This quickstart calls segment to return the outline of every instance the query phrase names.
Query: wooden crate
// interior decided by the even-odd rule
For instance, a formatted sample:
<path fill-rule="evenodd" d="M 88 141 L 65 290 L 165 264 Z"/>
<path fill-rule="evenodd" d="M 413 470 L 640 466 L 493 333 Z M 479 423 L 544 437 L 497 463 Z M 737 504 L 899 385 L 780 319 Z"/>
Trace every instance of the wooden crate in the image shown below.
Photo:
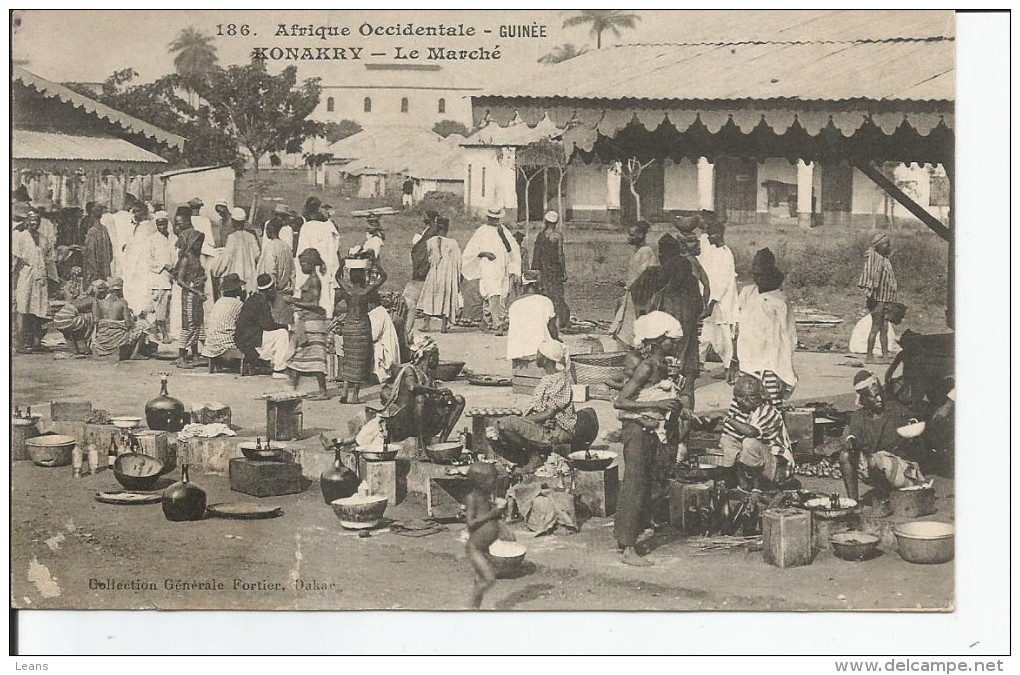
<path fill-rule="evenodd" d="M 171 432 L 148 430 L 141 430 L 133 434 L 138 441 L 142 453 L 156 458 L 162 462 L 164 474 L 173 471 L 177 465 L 177 450 L 176 435 Z M 170 440 L 172 434 L 175 440 Z"/>
<path fill-rule="evenodd" d="M 397 460 L 385 461 L 370 461 L 359 456 L 358 465 L 358 476 L 362 479 L 362 486 L 367 486 L 369 494 L 387 497 L 390 506 L 398 504 L 405 498 L 407 489 L 406 476 L 401 476 L 398 470 L 398 464 Z"/>
<path fill-rule="evenodd" d="M 265 497 L 301 493 L 304 488 L 302 477 L 301 465 L 296 462 L 280 462 L 251 460 L 242 457 L 229 460 L 229 482 L 231 490 L 258 497 Z"/>
<path fill-rule="evenodd" d="M 608 517 L 615 513 L 620 486 L 618 466 L 613 465 L 602 471 L 575 471 L 573 479 L 573 491 L 594 517 Z"/>
<path fill-rule="evenodd" d="M 763 557 L 765 562 L 781 568 L 800 566 L 811 564 L 817 552 L 813 543 L 812 517 L 810 511 L 794 508 L 778 508 L 765 510 L 763 520 Z"/>
<path fill-rule="evenodd" d="M 54 421 L 61 421 L 84 422 L 92 413 L 92 403 L 87 401 L 81 402 L 57 402 L 55 401 L 50 403 L 50 418 Z"/>
<path fill-rule="evenodd" d="M 689 535 L 693 523 L 688 512 L 690 508 L 700 509 L 708 506 L 714 482 L 710 480 L 696 483 L 681 483 L 670 479 L 668 486 L 670 519 L 670 524 L 681 532 Z"/>

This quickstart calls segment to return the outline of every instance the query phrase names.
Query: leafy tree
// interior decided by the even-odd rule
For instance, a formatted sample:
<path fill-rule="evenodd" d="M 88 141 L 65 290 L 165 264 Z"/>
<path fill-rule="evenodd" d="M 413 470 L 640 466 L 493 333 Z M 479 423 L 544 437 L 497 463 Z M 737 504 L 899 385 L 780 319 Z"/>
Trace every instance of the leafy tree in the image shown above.
<path fill-rule="evenodd" d="M 266 154 L 271 158 L 280 152 L 299 153 L 305 138 L 323 133 L 323 125 L 309 118 L 319 103 L 321 90 L 318 78 L 307 79 L 298 86 L 296 66 L 288 66 L 277 75 L 269 74 L 263 60 L 253 59 L 249 65 L 234 65 L 224 70 L 213 71 L 208 83 L 199 92 L 211 107 L 213 123 L 232 137 L 252 157 L 254 190 L 251 213 L 255 213 L 266 185 L 259 177 L 259 162 Z"/>
<path fill-rule="evenodd" d="M 587 25 L 591 26 L 589 34 L 596 37 L 597 49 L 601 49 L 601 40 L 603 32 L 609 31 L 618 39 L 621 35 L 621 29 L 634 29 L 638 20 L 642 19 L 639 15 L 621 10 L 580 10 L 577 14 L 566 19 L 563 23 L 564 28 Z"/>
<path fill-rule="evenodd" d="M 339 122 L 326 122 L 323 128 L 323 133 L 329 144 L 331 144 L 360 132 L 362 130 L 362 126 L 354 120 L 344 119 Z"/>
<path fill-rule="evenodd" d="M 581 47 L 580 49 L 570 42 L 565 44 L 556 46 L 553 51 L 539 58 L 537 62 L 549 65 L 566 61 L 581 55 L 588 51 L 587 47 Z"/>
<path fill-rule="evenodd" d="M 150 83 L 134 84 L 138 73 L 128 68 L 114 72 L 104 82 L 98 94 L 88 86 L 71 83 L 69 87 L 88 97 L 187 139 L 183 152 L 173 149 L 159 152 L 173 164 L 181 162 L 191 166 L 232 165 L 239 172 L 243 164 L 236 142 L 212 121 L 210 109 L 206 106 L 195 108 L 177 94 L 183 87 L 180 75 L 171 74 Z"/>
<path fill-rule="evenodd" d="M 463 136 L 469 135 L 469 130 L 464 124 L 453 120 L 445 119 L 438 122 L 433 126 L 432 131 L 437 134 L 445 138 L 451 135 L 456 134 Z"/>
<path fill-rule="evenodd" d="M 177 36 L 168 46 L 170 53 L 175 54 L 174 63 L 176 72 L 191 92 L 196 91 L 196 86 L 206 81 L 208 77 L 217 67 L 218 59 L 212 37 L 205 34 L 193 27 L 188 27 L 180 31 Z"/>

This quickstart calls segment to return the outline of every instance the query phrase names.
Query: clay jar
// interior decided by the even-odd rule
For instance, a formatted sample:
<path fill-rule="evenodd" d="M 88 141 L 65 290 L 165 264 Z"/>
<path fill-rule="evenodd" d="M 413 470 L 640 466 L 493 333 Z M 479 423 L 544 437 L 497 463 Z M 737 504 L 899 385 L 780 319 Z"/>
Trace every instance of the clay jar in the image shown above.
<path fill-rule="evenodd" d="M 173 484 L 165 489 L 162 496 L 162 509 L 167 520 L 175 522 L 201 520 L 205 515 L 207 498 L 205 491 L 189 482 L 188 466 L 182 463 L 182 480 Z"/>
<path fill-rule="evenodd" d="M 177 432 L 183 429 L 186 421 L 185 406 L 181 401 L 168 394 L 167 376 L 163 375 L 161 379 L 161 390 L 159 395 L 146 403 L 145 410 L 146 424 L 150 430 Z"/>
<path fill-rule="evenodd" d="M 340 447 L 334 447 L 335 457 L 333 467 L 321 473 L 320 478 L 320 485 L 325 504 L 331 504 L 334 500 L 351 497 L 357 492 L 360 481 L 356 473 L 345 465 L 342 460 Z"/>

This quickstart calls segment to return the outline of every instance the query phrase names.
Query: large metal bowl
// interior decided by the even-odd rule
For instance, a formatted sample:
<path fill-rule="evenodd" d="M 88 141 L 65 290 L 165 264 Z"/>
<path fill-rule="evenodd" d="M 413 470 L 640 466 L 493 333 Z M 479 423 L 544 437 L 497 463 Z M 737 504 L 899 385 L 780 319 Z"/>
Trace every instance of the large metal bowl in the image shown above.
<path fill-rule="evenodd" d="M 118 429 L 133 429 L 139 427 L 142 421 L 140 417 L 120 416 L 110 418 L 110 422 Z"/>
<path fill-rule="evenodd" d="M 335 500 L 330 504 L 342 527 L 354 530 L 371 529 L 379 525 L 388 504 L 388 498 L 384 496 L 370 496 L 354 495 L 354 496 Z"/>
<path fill-rule="evenodd" d="M 463 370 L 465 366 L 465 362 L 451 361 L 440 361 L 436 369 L 436 379 L 443 381 L 451 381 L 456 379 Z"/>
<path fill-rule="evenodd" d="M 595 450 L 587 453 L 584 451 L 579 451 L 573 452 L 568 455 L 568 462 L 573 468 L 583 471 L 598 471 L 603 470 L 609 467 L 617 457 L 617 453 L 609 451 Z"/>
<path fill-rule="evenodd" d="M 257 461 L 282 461 L 285 457 L 286 445 L 280 444 L 273 446 L 268 449 L 253 442 L 246 441 L 239 443 L 239 447 L 244 457 L 250 460 Z"/>
<path fill-rule="evenodd" d="M 955 526 L 949 523 L 934 521 L 907 522 L 896 526 L 893 531 L 897 540 L 898 550 L 902 558 L 909 562 L 919 564 L 939 564 L 947 562 L 953 559 L 955 554 Z"/>
<path fill-rule="evenodd" d="M 27 439 L 25 443 L 32 460 L 36 465 L 44 467 L 55 467 L 66 466 L 71 463 L 73 449 L 77 443 L 73 437 L 62 435 L 50 434 Z"/>
<path fill-rule="evenodd" d="M 356 453 L 367 461 L 391 461 L 396 459 L 399 449 L 388 449 L 377 451 L 360 448 L 355 448 Z"/>
<path fill-rule="evenodd" d="M 144 491 L 153 489 L 163 471 L 163 463 L 155 457 L 138 453 L 125 453 L 117 457 L 114 463 L 113 469 L 115 477 L 122 486 L 131 491 Z"/>
<path fill-rule="evenodd" d="M 493 566 L 497 576 L 501 578 L 514 575 L 520 568 L 523 563 L 526 553 L 526 549 L 523 545 L 516 542 L 498 540 L 489 547 L 488 558 Z"/>
<path fill-rule="evenodd" d="M 857 562 L 864 560 L 872 556 L 877 548 L 880 540 L 877 536 L 863 532 L 842 532 L 832 535 L 830 541 L 836 556 L 844 560 Z"/>
<path fill-rule="evenodd" d="M 459 442 L 444 442 L 428 445 L 425 450 L 427 456 L 433 463 L 440 464 L 451 464 L 463 456 L 463 445 Z"/>

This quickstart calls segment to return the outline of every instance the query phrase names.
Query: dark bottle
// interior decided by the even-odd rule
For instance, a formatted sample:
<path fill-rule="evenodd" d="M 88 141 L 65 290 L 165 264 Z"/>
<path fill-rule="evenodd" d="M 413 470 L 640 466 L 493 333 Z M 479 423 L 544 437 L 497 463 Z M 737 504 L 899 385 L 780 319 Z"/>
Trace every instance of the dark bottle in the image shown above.
<path fill-rule="evenodd" d="M 321 473 L 320 478 L 320 485 L 324 501 L 327 505 L 336 500 L 353 496 L 357 492 L 360 481 L 356 473 L 344 464 L 341 457 L 341 447 L 338 443 L 334 447 L 335 457 L 333 467 Z"/>
<path fill-rule="evenodd" d="M 161 374 L 161 388 L 159 396 L 148 401 L 145 406 L 145 413 L 147 426 L 151 430 L 178 432 L 185 426 L 185 406 L 181 401 L 169 395 L 167 383 L 167 374 Z"/>
<path fill-rule="evenodd" d="M 832 493 L 830 497 L 830 510 L 837 510 L 841 508 L 841 502 L 840 497 L 838 493 Z"/>
<path fill-rule="evenodd" d="M 190 483 L 187 464 L 182 464 L 182 480 L 173 484 L 164 490 L 162 497 L 162 509 L 167 520 L 176 522 L 201 520 L 204 516 L 206 508 L 206 494 L 204 490 Z"/>

